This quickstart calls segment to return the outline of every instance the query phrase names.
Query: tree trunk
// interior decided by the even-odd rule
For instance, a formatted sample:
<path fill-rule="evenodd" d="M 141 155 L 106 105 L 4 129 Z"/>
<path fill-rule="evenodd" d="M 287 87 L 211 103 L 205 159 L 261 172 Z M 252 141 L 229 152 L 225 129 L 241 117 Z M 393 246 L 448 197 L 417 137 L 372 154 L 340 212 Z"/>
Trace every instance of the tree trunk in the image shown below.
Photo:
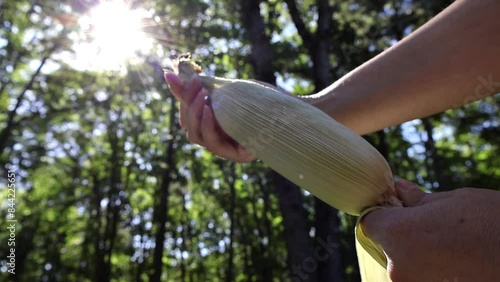
<path fill-rule="evenodd" d="M 315 268 L 316 263 L 317 263 L 317 281 L 343 281 L 342 256 L 340 248 L 340 241 L 338 235 L 339 231 L 340 221 L 337 214 L 337 210 L 333 208 L 319 199 L 315 197 L 315 211 L 316 245 L 314 255 L 315 263 L 311 260 L 307 266 L 312 270 Z M 322 250 L 317 252 L 316 250 Z"/>
<path fill-rule="evenodd" d="M 425 118 L 421 120 L 425 131 L 427 135 L 427 141 L 425 141 L 426 157 L 426 161 L 429 167 L 429 170 L 432 169 L 432 173 L 430 173 L 433 177 L 429 180 L 437 182 L 438 186 L 434 191 L 446 191 L 450 190 L 450 181 L 446 176 L 444 172 L 445 171 L 444 162 L 443 158 L 439 155 L 435 146 L 435 141 L 433 137 L 433 130 L 434 128 L 429 118 Z"/>
<path fill-rule="evenodd" d="M 171 138 L 168 142 L 165 154 L 165 160 L 167 167 L 163 174 L 162 181 L 157 193 L 158 202 L 155 206 L 154 213 L 154 223 L 157 227 L 155 235 L 155 245 L 153 257 L 153 273 L 150 278 L 150 282 L 160 282 L 161 280 L 163 265 L 162 259 L 163 257 L 164 247 L 168 207 L 169 191 L 171 179 L 170 178 L 171 171 L 176 169 L 174 155 L 174 148 L 175 138 Z M 176 119 L 176 109 L 175 100 L 172 96 L 171 100 L 169 121 L 170 127 L 169 132 L 173 137 L 176 130 L 177 130 Z"/>
<path fill-rule="evenodd" d="M 274 172 L 273 180 L 277 189 L 280 211 L 281 209 L 285 231 L 286 244 L 288 252 L 288 265 L 291 270 L 279 279 L 285 280 L 291 278 L 299 279 L 299 281 L 303 281 L 312 282 L 317 281 L 315 272 L 311 273 L 304 273 L 303 269 L 303 264 L 313 256 L 313 248 L 309 234 L 310 225 L 307 219 L 307 213 L 303 206 L 302 194 L 299 188 L 279 174 Z"/>
<path fill-rule="evenodd" d="M 140 236 L 140 247 L 139 249 L 142 253 L 137 262 L 137 266 L 134 271 L 135 277 L 135 282 L 142 282 L 142 273 L 144 272 L 144 268 L 146 257 L 144 253 L 145 248 L 144 247 L 145 241 L 148 240 L 146 235 L 145 237 L 145 232 L 144 225 L 140 224 L 142 225 L 139 225 L 138 235 Z M 141 215 L 141 222 L 144 222 L 145 218 Z"/>
<path fill-rule="evenodd" d="M 88 214 L 93 222 L 93 230 L 96 230 L 94 241 L 94 256 L 95 262 L 94 281 L 98 281 L 99 277 L 104 271 L 104 264 L 105 266 L 103 245 L 104 245 L 102 230 L 101 208 L 100 204 L 102 200 L 101 185 L 100 179 L 98 177 L 97 173 L 93 173 L 93 182 L 92 186 L 93 190 L 93 200 L 92 204 L 95 211 L 95 215 L 91 212 Z"/>
<path fill-rule="evenodd" d="M 285 230 L 285 235 L 287 243 L 289 272 L 279 279 L 286 280 L 297 271 L 295 267 L 300 267 L 305 259 L 312 256 L 312 249 L 309 238 L 309 226 L 307 222 L 307 214 L 303 207 L 303 201 L 300 188 L 299 188 L 275 172 L 273 172 L 274 185 L 276 185 L 280 208 L 283 218 Z M 242 21 L 244 27 L 246 31 L 246 35 L 251 44 L 252 49 L 251 60 L 254 70 L 255 78 L 262 81 L 272 84 L 276 84 L 276 79 L 272 65 L 273 55 L 270 40 L 265 31 L 266 27 L 259 8 L 260 1 L 256 0 L 240 0 Z M 315 275 L 309 275 L 301 281 L 315 281 Z"/>
<path fill-rule="evenodd" d="M 185 282 L 187 277 L 186 272 L 187 272 L 186 267 L 187 263 L 182 255 L 183 251 L 189 251 L 187 247 L 187 243 L 186 243 L 190 235 L 190 229 L 189 212 L 186 208 L 186 193 L 184 193 L 181 189 L 180 194 L 181 198 L 182 196 L 182 212 L 183 214 L 181 223 L 182 225 L 182 233 L 181 231 L 182 242 L 180 246 L 181 255 L 180 272 L 181 272 L 180 279 L 181 282 Z"/>
<path fill-rule="evenodd" d="M 41 220 L 39 215 L 35 215 L 29 219 L 23 220 L 26 222 L 32 222 L 32 225 L 23 228 L 21 233 L 19 242 L 22 242 L 16 251 L 16 275 L 13 275 L 13 281 L 18 282 L 23 281 L 22 277 L 25 272 L 26 264 L 28 259 L 28 255 L 31 251 L 35 249 L 34 238 L 40 225 Z"/>
<path fill-rule="evenodd" d="M 316 220 L 315 224 L 316 230 L 316 249 L 324 246 L 320 240 L 326 240 L 329 255 L 324 261 L 320 261 L 319 257 L 315 257 L 318 261 L 318 281 L 341 282 L 343 277 L 342 260 L 338 235 L 340 222 L 338 218 L 338 211 L 334 208 L 315 197 L 315 213 Z M 334 29 L 334 23 L 332 19 L 333 8 L 329 7 L 329 0 L 320 0 L 318 3 L 318 28 L 315 35 L 314 45 L 308 50 L 313 60 L 314 77 L 316 92 L 323 90 L 332 83 L 332 77 L 330 71 L 330 66 L 329 51 L 331 35 Z"/>
<path fill-rule="evenodd" d="M 268 216 L 271 203 L 270 202 L 270 189 L 263 185 L 259 185 L 263 195 L 264 208 L 263 212 L 262 225 L 264 233 L 268 240 L 267 246 L 271 246 L 274 242 L 272 222 Z M 268 281 L 272 281 L 274 266 L 270 263 L 266 263 L 262 270 L 262 276 Z M 263 255 L 266 261 L 270 260 L 271 255 L 268 248 L 265 248 Z"/>
<path fill-rule="evenodd" d="M 236 202 L 235 179 L 235 172 L 234 163 L 230 163 L 228 173 L 226 179 L 228 185 L 230 189 L 230 198 L 229 217 L 230 221 L 229 234 L 229 243 L 228 258 L 226 272 L 226 282 L 230 282 L 234 281 L 234 234 L 236 218 L 235 210 Z"/>
<path fill-rule="evenodd" d="M 121 158 L 120 156 L 122 147 L 117 133 L 117 124 L 113 121 L 109 126 L 109 142 L 111 146 L 111 155 L 110 160 L 111 168 L 111 174 L 109 180 L 109 190 L 107 196 L 108 201 L 106 209 L 104 233 L 99 247 L 102 251 L 102 272 L 97 272 L 97 281 L 102 282 L 110 281 L 111 279 L 112 264 L 111 259 L 118 228 L 119 215 L 122 204 L 119 194 L 122 189 L 121 176 Z M 117 116 L 121 116 L 120 112 Z"/>

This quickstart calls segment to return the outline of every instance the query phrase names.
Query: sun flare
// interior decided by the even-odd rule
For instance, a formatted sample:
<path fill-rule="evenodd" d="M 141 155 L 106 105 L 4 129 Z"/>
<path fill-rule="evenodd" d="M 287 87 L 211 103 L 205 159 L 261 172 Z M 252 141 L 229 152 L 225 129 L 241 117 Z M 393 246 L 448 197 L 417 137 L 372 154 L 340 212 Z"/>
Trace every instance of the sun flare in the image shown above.
<path fill-rule="evenodd" d="M 145 11 L 140 9 L 131 9 L 127 2 L 116 0 L 112 1 L 102 1 L 86 15 L 81 17 L 79 21 L 81 28 L 86 32 L 87 36 L 90 40 L 77 46 L 77 53 L 78 59 L 84 63 L 88 63 L 103 69 L 115 69 L 136 56 L 136 52 L 148 52 L 152 47 L 152 40 L 146 36 L 146 33 L 142 31 L 142 21 Z"/>

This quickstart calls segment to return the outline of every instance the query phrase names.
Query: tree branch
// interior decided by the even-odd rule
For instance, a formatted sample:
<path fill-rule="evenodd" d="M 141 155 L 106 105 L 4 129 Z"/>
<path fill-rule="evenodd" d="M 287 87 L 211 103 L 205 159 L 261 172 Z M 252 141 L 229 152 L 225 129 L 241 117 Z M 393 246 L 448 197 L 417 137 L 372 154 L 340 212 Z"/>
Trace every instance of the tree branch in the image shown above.
<path fill-rule="evenodd" d="M 5 127 L 0 134 L 0 154 L 2 154 L 5 149 L 7 142 L 11 135 L 13 129 L 14 121 L 15 116 L 16 118 L 17 111 L 21 104 L 24 99 L 24 97 L 29 89 L 31 89 L 35 81 L 36 77 L 40 74 L 41 70 L 53 52 L 57 49 L 57 45 L 54 45 L 48 52 L 42 60 L 39 66 L 36 70 L 31 77 L 29 82 L 25 86 L 19 96 L 18 96 L 16 104 L 13 110 L 8 113 L 7 121 Z"/>
<path fill-rule="evenodd" d="M 288 8 L 291 17 L 294 23 L 299 35 L 302 39 L 303 42 L 305 46 L 309 49 L 313 38 L 312 34 L 309 32 L 305 24 L 300 15 L 300 13 L 297 7 L 295 0 L 285 0 L 285 2 Z"/>
<path fill-rule="evenodd" d="M 334 9 L 329 5 L 329 1 L 327 0 L 318 0 L 318 18 L 317 22 L 318 28 L 316 33 L 316 37 L 319 39 L 320 38 L 325 39 L 329 41 L 329 36 L 331 35 L 332 31 L 331 29 L 333 24 L 332 15 Z"/>

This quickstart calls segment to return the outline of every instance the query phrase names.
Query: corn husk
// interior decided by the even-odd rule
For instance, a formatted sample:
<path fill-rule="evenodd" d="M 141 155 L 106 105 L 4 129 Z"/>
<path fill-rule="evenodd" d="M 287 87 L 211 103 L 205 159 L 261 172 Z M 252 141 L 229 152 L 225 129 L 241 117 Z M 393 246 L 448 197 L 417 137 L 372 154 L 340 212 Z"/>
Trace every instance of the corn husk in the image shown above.
<path fill-rule="evenodd" d="M 247 80 L 234 80 L 212 77 L 200 76 L 203 86 L 209 90 L 211 105 L 218 123 L 226 133 L 280 174 L 325 202 L 346 213 L 358 216 L 374 207 L 401 206 L 396 196 L 392 174 L 388 164 L 378 151 L 361 137 L 316 108 L 293 97 L 285 95 L 272 88 Z M 387 263 L 382 248 L 365 235 L 358 222 L 356 231 L 359 259 L 364 281 L 389 281 L 387 277 L 381 278 L 381 274 Z M 198 69 L 189 61 L 179 61 L 178 72 L 184 80 L 190 79 Z"/>

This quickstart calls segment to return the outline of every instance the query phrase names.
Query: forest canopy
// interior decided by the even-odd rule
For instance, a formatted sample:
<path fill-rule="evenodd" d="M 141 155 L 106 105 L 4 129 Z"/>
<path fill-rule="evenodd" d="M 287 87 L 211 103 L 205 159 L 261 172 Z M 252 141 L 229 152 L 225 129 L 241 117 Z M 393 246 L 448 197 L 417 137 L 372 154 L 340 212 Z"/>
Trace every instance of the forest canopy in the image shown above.
<path fill-rule="evenodd" d="M 214 0 L 126 1 L 73 0 L 63 1 L 31 0 L 0 0 L 0 227 L 0 276 L 20 281 L 360 281 L 355 249 L 353 228 L 357 220 L 325 204 L 271 170 L 262 162 L 239 164 L 219 158 L 202 148 L 189 142 L 178 123 L 178 105 L 163 79 L 163 69 L 171 67 L 171 59 L 190 51 L 206 74 L 232 78 L 255 79 L 274 84 L 296 95 L 309 95 L 317 92 L 404 38 L 449 5 L 452 0 L 372 0 L 268 0 L 218 1 Z M 429 191 L 446 191 L 462 187 L 499 188 L 500 96 L 496 95 L 433 116 L 404 123 L 364 136 L 388 161 L 394 174 L 414 182 Z M 15 246 L 10 246 L 8 227 L 15 218 Z M 487 90 L 492 77 L 478 76 L 477 85 Z M 329 254 L 322 262 L 315 259 L 313 251 L 319 247 Z M 15 258 L 15 276 L 7 272 L 13 247 Z M 10 200 L 8 184 L 15 181 L 15 201 Z"/>

